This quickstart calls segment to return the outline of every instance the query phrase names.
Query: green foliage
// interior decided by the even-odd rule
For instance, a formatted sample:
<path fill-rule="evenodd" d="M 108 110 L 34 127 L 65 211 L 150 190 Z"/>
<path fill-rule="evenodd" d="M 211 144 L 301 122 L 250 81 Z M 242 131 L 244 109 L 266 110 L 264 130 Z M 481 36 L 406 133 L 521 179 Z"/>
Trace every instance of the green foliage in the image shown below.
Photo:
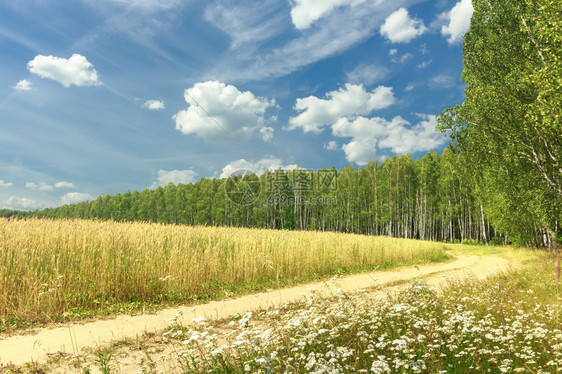
<path fill-rule="evenodd" d="M 98 353 L 97 357 L 96 362 L 99 366 L 99 369 L 101 373 L 106 374 L 111 374 L 113 370 L 111 363 L 114 354 L 111 350 L 105 349 L 104 349 L 99 352 Z"/>
<path fill-rule="evenodd" d="M 513 242 L 533 246 L 548 245 L 559 229 L 558 225 L 562 203 L 562 126 L 560 120 L 562 97 L 562 2 L 554 0 L 543 1 L 533 0 L 473 0 L 474 11 L 469 32 L 465 35 L 463 79 L 468 85 L 465 91 L 466 99 L 462 105 L 445 110 L 439 118 L 440 129 L 450 130 L 454 146 L 469 167 L 476 198 L 481 201 L 487 215 L 496 228 L 507 235 Z"/>

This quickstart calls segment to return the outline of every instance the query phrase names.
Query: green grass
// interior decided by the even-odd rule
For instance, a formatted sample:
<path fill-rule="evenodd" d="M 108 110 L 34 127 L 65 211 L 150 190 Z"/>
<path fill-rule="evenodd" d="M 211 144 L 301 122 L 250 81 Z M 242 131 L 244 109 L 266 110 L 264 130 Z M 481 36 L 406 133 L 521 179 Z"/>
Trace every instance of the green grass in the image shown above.
<path fill-rule="evenodd" d="M 482 244 L 475 245 L 457 244 L 451 245 L 446 243 L 444 246 L 448 253 L 452 255 L 477 255 L 479 256 L 497 254 L 502 255 L 506 253 L 509 253 L 515 249 L 511 247 L 499 246 L 489 246 Z"/>

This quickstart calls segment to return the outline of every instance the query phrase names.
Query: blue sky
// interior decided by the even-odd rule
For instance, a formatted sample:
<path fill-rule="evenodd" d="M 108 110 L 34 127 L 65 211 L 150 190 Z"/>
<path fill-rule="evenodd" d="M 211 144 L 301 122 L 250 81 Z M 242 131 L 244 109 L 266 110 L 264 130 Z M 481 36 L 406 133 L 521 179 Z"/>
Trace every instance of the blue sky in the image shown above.
<path fill-rule="evenodd" d="M 432 150 L 441 152 L 449 140 L 434 130 L 435 118 L 443 109 L 463 102 L 465 85 L 461 80 L 463 35 L 468 30 L 472 8 L 470 0 L 320 0 L 207 1 L 173 0 L 81 0 L 49 2 L 37 0 L 2 0 L 0 8 L 0 208 L 35 209 L 94 198 L 99 195 L 175 183 L 187 183 L 205 177 L 224 177 L 243 167 L 258 172 L 277 167 L 317 169 L 326 166 L 364 166 L 368 161 L 408 153 L 417 158 Z"/>

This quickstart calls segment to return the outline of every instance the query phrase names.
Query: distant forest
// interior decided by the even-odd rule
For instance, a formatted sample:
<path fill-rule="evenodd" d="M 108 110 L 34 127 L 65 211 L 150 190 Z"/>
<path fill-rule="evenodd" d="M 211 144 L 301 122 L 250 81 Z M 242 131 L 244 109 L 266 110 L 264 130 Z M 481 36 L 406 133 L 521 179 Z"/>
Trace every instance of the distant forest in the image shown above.
<path fill-rule="evenodd" d="M 547 246 L 545 232 L 537 225 L 532 232 L 526 232 L 524 236 L 509 237 L 495 230 L 488 218 L 484 203 L 478 196 L 468 168 L 448 147 L 441 156 L 434 152 L 414 161 L 409 155 L 391 157 L 381 163 L 371 162 L 364 168 L 355 169 L 351 166 L 338 171 L 334 168 L 316 171 L 298 170 L 267 172 L 258 177 L 254 175 L 240 176 L 229 179 L 203 179 L 195 183 L 164 186 L 121 194 L 101 196 L 92 201 L 31 212 L 0 211 L 1 216 L 33 216 L 43 218 L 79 218 L 124 221 L 147 221 L 168 224 L 257 227 L 275 229 L 336 231 L 350 233 L 445 241 L 472 241 L 501 243 L 514 240 L 526 245 Z"/>

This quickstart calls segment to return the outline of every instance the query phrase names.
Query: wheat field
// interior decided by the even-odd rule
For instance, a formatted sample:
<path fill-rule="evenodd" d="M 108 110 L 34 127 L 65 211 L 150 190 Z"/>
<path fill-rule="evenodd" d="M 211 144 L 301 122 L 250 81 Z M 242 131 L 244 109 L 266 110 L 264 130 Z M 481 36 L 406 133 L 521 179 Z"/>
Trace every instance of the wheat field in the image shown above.
<path fill-rule="evenodd" d="M 405 264 L 441 261 L 447 258 L 443 244 L 414 240 L 333 233 L 214 227 L 192 227 L 146 223 L 121 223 L 112 221 L 16 219 L 0 219 L 0 329 L 79 318 L 89 311 L 120 312 L 124 304 L 139 309 L 146 305 L 155 305 L 181 303 L 285 285 L 293 282 L 317 279 L 343 272 L 370 270 L 377 266 L 388 267 Z"/>

